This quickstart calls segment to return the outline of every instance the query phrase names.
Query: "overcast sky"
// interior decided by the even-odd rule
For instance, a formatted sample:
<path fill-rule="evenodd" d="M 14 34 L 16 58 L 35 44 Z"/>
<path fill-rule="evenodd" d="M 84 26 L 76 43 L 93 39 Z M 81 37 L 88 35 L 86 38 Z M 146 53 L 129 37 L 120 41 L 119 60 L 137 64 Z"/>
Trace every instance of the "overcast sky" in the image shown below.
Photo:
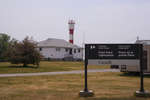
<path fill-rule="evenodd" d="M 6 33 L 11 36 L 19 40 L 21 40 L 27 36 L 33 36 L 34 40 L 39 41 L 44 40 L 48 38 L 58 38 L 62 39 L 69 40 L 68 25 L 68 20 L 71 19 L 75 20 L 76 23 L 75 26 L 74 40 L 75 44 L 81 45 L 83 42 L 88 43 L 129 43 L 134 43 L 138 35 L 142 39 L 150 40 L 150 0 L 0 0 L 0 33 Z"/>

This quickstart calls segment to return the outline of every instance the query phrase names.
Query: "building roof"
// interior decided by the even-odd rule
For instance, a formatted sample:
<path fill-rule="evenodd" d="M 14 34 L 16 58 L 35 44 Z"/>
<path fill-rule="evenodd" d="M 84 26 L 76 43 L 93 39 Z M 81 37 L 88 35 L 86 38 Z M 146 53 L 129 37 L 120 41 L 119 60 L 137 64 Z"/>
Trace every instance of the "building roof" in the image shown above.
<path fill-rule="evenodd" d="M 149 45 L 150 45 L 150 40 L 136 40 L 136 43 L 140 44 Z"/>
<path fill-rule="evenodd" d="M 49 38 L 46 40 L 38 42 L 37 46 L 40 47 L 57 47 L 70 48 L 82 48 L 78 46 L 70 43 L 65 40 L 61 39 Z"/>

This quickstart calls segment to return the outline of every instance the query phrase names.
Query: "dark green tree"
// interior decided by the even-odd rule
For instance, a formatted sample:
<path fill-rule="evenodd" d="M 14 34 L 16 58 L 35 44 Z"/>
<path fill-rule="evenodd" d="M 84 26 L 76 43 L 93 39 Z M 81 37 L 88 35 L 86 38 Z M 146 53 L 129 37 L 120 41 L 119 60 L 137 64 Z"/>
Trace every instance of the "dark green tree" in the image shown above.
<path fill-rule="evenodd" d="M 9 53 L 10 57 L 10 59 L 8 59 L 12 62 L 10 63 L 17 64 L 22 63 L 25 68 L 28 64 L 32 64 L 37 65 L 38 68 L 39 66 L 39 65 L 41 57 L 42 57 L 40 53 L 36 48 L 37 47 L 36 43 L 32 42 L 33 41 L 28 39 L 30 38 L 26 37 L 22 42 L 17 42 L 10 46 L 11 50 Z"/>
<path fill-rule="evenodd" d="M 2 33 L 0 33 L 0 61 L 4 61 L 5 60 L 5 56 L 6 52 L 9 48 L 10 38 L 11 37 L 6 34 Z"/>

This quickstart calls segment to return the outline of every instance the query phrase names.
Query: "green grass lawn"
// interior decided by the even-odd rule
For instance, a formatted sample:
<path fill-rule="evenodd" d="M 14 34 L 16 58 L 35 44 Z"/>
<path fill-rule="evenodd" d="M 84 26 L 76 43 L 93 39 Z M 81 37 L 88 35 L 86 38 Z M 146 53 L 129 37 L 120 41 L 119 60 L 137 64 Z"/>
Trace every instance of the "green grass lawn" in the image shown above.
<path fill-rule="evenodd" d="M 80 90 L 83 90 L 84 84 L 84 76 L 80 74 L 62 75 L 43 76 L 39 76 L 21 77 L 0 78 L 0 100 L 150 100 L 150 98 L 142 98 L 136 97 L 132 94 L 137 90 L 139 90 L 139 85 L 140 81 L 139 77 L 135 76 L 130 77 L 132 76 L 123 75 L 122 73 L 118 72 L 102 72 L 98 73 L 92 73 L 88 75 L 88 85 L 89 89 L 94 91 L 95 95 L 94 97 L 90 97 L 86 98 L 81 97 L 80 98 L 78 94 Z M 145 80 L 145 90 L 149 90 L 150 92 L 150 77 L 146 77 Z"/>
<path fill-rule="evenodd" d="M 63 61 L 65 62 L 61 61 L 42 61 L 40 62 L 40 66 L 41 67 L 37 68 L 36 67 L 32 65 L 28 65 L 31 67 L 22 67 L 22 65 L 20 64 L 16 65 L 18 64 L 11 64 L 7 62 L 0 62 L 0 74 L 7 73 L 27 73 L 42 72 L 49 72 L 60 71 L 64 71 L 79 70 L 83 70 L 84 68 L 84 63 L 82 62 L 69 62 L 65 61 L 67 62 Z M 109 68 L 109 66 L 88 66 L 89 69 L 104 69 Z"/>

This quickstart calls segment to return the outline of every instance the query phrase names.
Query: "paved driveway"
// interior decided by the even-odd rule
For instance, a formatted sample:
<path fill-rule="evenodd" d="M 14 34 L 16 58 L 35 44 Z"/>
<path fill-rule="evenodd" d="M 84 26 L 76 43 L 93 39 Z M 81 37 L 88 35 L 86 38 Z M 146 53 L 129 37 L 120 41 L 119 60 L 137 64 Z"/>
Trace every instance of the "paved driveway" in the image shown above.
<path fill-rule="evenodd" d="M 47 72 L 33 73 L 25 73 L 11 74 L 0 74 L 0 77 L 10 77 L 23 76 L 32 76 L 45 75 L 55 75 L 68 74 L 82 74 L 85 72 L 82 70 L 78 70 L 74 71 L 69 71 L 55 72 Z M 92 69 L 88 70 L 89 73 L 96 72 L 121 72 L 117 69 Z"/>

